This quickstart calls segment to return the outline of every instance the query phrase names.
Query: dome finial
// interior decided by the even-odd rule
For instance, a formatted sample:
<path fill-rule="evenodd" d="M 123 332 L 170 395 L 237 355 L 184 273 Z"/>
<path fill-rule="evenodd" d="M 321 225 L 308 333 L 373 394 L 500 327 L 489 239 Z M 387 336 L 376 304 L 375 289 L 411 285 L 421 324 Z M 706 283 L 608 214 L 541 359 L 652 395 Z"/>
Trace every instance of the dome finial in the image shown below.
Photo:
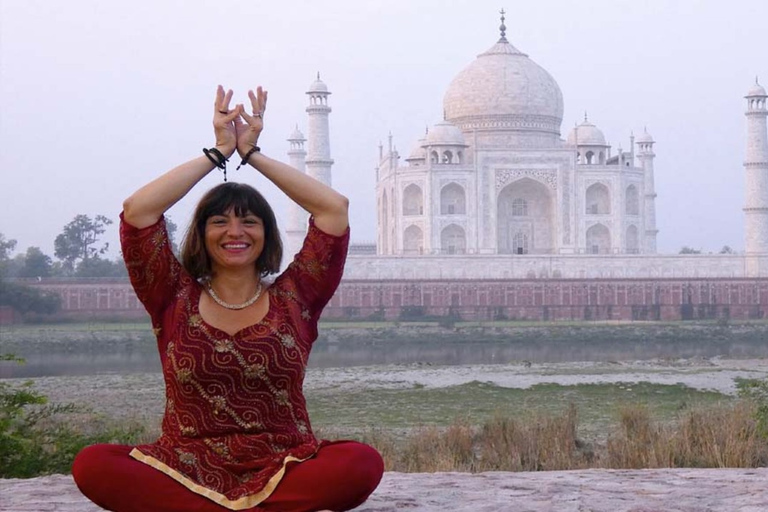
<path fill-rule="evenodd" d="M 505 11 L 503 8 L 500 10 L 501 20 L 501 24 L 499 28 L 501 36 L 500 37 L 499 42 L 507 42 L 507 40 L 505 36 L 506 31 L 505 20 Z"/>
<path fill-rule="evenodd" d="M 588 121 L 588 117 L 587 112 L 585 109 L 584 118 L 584 122 L 587 123 Z"/>

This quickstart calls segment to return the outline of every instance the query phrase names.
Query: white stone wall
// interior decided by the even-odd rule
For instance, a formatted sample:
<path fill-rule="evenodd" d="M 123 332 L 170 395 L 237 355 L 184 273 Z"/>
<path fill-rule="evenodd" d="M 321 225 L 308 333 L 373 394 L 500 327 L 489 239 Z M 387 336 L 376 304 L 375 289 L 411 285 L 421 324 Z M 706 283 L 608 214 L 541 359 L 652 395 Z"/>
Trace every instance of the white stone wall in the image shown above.
<path fill-rule="evenodd" d="M 555 278 L 577 279 L 588 278 L 701 278 L 726 277 L 731 278 L 768 277 L 768 256 L 719 255 L 637 255 L 633 256 L 621 255 L 598 256 L 594 255 L 512 256 L 477 255 L 471 256 L 423 256 L 417 257 L 349 256 L 343 278 L 358 280 L 421 279 L 498 279 Z"/>

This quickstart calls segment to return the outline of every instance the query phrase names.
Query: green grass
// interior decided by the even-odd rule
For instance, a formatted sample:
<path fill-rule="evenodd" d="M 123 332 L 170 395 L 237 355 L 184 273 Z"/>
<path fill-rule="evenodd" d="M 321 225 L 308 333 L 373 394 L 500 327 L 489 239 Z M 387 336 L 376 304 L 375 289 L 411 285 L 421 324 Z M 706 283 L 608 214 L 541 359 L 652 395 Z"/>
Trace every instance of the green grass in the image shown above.
<path fill-rule="evenodd" d="M 311 393 L 307 397 L 310 414 L 314 425 L 321 428 L 347 428 L 353 430 L 369 428 L 404 429 L 427 425 L 446 427 L 460 418 L 478 426 L 498 414 L 523 419 L 538 413 L 559 413 L 573 403 L 579 410 L 579 423 L 584 433 L 598 434 L 616 424 L 618 409 L 628 405 L 646 405 L 654 419 L 672 422 L 681 411 L 693 406 L 708 405 L 733 400 L 733 398 L 716 392 L 700 391 L 681 385 L 664 385 L 647 383 L 585 384 L 566 386 L 555 384 L 540 384 L 527 389 L 513 389 L 480 382 L 473 382 L 458 386 L 433 389 L 417 386 L 410 389 L 349 391 L 339 392 L 326 391 Z"/>

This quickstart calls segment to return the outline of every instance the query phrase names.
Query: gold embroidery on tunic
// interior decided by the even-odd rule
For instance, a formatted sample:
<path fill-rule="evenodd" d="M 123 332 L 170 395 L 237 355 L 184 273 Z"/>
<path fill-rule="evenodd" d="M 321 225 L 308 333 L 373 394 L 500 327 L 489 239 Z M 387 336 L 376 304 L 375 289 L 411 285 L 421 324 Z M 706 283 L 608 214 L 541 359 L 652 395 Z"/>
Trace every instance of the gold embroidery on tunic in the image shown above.
<path fill-rule="evenodd" d="M 244 374 L 246 378 L 258 378 L 263 377 L 265 373 L 265 368 L 261 365 L 249 365 L 244 369 Z"/>
<path fill-rule="evenodd" d="M 220 353 L 233 352 L 234 350 L 234 346 L 231 340 L 215 340 L 214 347 L 215 351 Z"/>
<path fill-rule="evenodd" d="M 279 390 L 275 392 L 275 401 L 281 405 L 286 406 L 290 405 L 290 398 L 288 392 L 285 390 Z"/>
<path fill-rule="evenodd" d="M 296 344 L 295 343 L 295 339 L 289 334 L 282 334 L 280 335 L 279 336 L 280 342 L 287 348 L 295 348 Z"/>
<path fill-rule="evenodd" d="M 176 370 L 176 374 L 177 380 L 181 383 L 187 383 L 191 381 L 191 375 L 192 375 L 190 370 L 186 368 L 181 368 Z"/>
<path fill-rule="evenodd" d="M 195 465 L 197 462 L 196 456 L 190 452 L 186 452 L 180 449 L 175 449 L 181 463 L 187 465 Z"/>
<path fill-rule="evenodd" d="M 204 442 L 213 452 L 222 457 L 227 459 L 232 460 L 230 456 L 229 447 L 225 443 L 219 442 L 215 442 L 211 440 L 206 438 Z"/>

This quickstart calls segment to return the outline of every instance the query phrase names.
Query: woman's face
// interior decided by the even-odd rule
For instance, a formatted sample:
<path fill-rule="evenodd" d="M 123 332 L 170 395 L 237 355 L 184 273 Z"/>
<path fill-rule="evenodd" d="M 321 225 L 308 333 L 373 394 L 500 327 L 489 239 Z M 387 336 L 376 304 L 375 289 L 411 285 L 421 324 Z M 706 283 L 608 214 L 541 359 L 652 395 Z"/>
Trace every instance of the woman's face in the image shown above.
<path fill-rule="evenodd" d="M 214 272 L 221 269 L 255 268 L 254 264 L 263 251 L 264 245 L 264 225 L 261 218 L 249 212 L 241 218 L 236 215 L 233 208 L 224 213 L 209 217 L 206 222 L 205 229 L 205 246 L 211 261 L 212 268 Z"/>

